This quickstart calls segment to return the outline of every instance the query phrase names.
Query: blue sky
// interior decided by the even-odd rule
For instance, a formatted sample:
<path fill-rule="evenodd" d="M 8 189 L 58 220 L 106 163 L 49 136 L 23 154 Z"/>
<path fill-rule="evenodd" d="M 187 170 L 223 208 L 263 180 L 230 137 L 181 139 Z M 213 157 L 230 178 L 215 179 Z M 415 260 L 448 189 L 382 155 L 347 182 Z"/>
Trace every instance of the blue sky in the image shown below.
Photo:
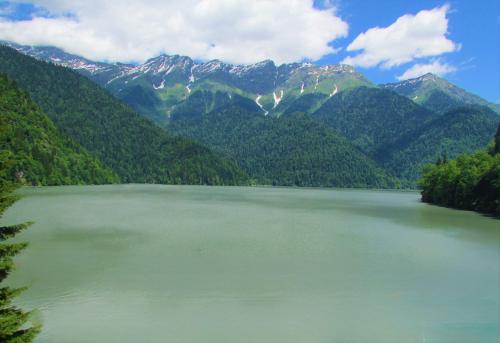
<path fill-rule="evenodd" d="M 440 58 L 457 67 L 457 71 L 446 75 L 445 78 L 467 90 L 475 93 L 490 101 L 500 103 L 500 2 L 496 0 L 467 0 L 449 1 L 421 0 L 417 1 L 389 0 L 372 1 L 368 0 L 345 0 L 339 2 L 339 14 L 350 23 L 350 32 L 348 37 L 339 40 L 341 45 L 348 45 L 351 39 L 369 28 L 377 26 L 386 27 L 392 23 L 403 14 L 411 13 L 415 14 L 421 10 L 434 8 L 446 4 L 450 5 L 448 37 L 452 40 L 461 44 L 461 49 L 456 52 L 445 54 Z M 379 68 L 359 68 L 368 78 L 377 83 L 394 82 L 394 75 L 400 75 L 407 66 L 405 65 L 387 71 Z M 320 61 L 327 63 L 337 62 L 347 54 L 343 51 L 336 56 L 327 56 Z"/>
<path fill-rule="evenodd" d="M 38 0 L 19 2 L 0 0 L 0 39 L 11 40 L 23 44 L 53 45 L 94 60 L 130 62 L 141 62 L 162 53 L 187 55 L 200 60 L 219 59 L 233 63 L 252 63 L 265 59 L 272 59 L 279 63 L 309 60 L 324 64 L 345 62 L 353 65 L 375 83 L 393 82 L 431 71 L 436 73 L 456 84 L 493 102 L 500 102 L 500 33 L 499 0 L 406 1 L 402 0 L 251 0 L 186 0 L 182 1 L 148 0 L 130 0 L 126 2 L 115 0 Z"/>

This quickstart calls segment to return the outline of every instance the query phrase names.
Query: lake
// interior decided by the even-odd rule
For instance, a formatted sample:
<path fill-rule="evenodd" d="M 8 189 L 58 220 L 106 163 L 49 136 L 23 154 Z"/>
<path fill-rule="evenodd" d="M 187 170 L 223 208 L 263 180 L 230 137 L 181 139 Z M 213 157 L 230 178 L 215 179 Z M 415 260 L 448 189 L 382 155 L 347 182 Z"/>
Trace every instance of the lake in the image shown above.
<path fill-rule="evenodd" d="M 411 192 L 354 190 L 137 185 L 81 186 L 23 189 L 24 198 L 9 209 L 3 223 L 36 222 L 18 238 L 31 244 L 16 260 L 18 268 L 9 279 L 10 285 L 30 287 L 16 302 L 26 309 L 36 308 L 35 319 L 43 323 L 43 331 L 36 342 L 58 343 L 101 342 L 131 343 L 168 342 L 237 342 L 422 343 L 489 343 L 500 340 L 500 221 L 473 213 L 442 208 L 420 203 L 418 193 Z"/>

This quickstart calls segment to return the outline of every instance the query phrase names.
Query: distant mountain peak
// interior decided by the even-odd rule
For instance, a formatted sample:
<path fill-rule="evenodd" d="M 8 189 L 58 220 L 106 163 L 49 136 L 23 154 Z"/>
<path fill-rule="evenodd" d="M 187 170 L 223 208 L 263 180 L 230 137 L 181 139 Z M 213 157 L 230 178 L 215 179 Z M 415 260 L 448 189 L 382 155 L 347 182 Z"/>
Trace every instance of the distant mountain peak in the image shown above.
<path fill-rule="evenodd" d="M 388 89 L 407 97 L 429 109 L 438 113 L 444 113 L 454 108 L 465 105 L 480 105 L 489 107 L 498 113 L 498 107 L 492 104 L 476 95 L 470 93 L 448 81 L 432 73 L 427 73 L 418 77 L 394 83 L 383 84 L 379 85 L 382 88 Z"/>

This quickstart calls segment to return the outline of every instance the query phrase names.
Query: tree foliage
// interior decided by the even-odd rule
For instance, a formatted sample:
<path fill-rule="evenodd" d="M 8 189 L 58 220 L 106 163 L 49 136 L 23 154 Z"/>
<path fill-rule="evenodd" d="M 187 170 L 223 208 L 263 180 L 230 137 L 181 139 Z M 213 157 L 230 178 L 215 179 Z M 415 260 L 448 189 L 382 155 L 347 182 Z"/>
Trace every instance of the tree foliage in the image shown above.
<path fill-rule="evenodd" d="M 486 147 L 491 138 L 500 119 L 498 115 L 489 108 L 482 106 L 468 106 L 454 109 L 419 127 L 407 134 L 402 136 L 396 141 L 389 145 L 381 147 L 374 155 L 374 159 L 387 171 L 401 179 L 405 184 L 414 185 L 420 176 L 423 166 L 436 160 L 440 157 L 445 155 L 451 159 L 465 153 L 470 153 Z"/>
<path fill-rule="evenodd" d="M 394 142 L 400 137 L 411 132 L 436 116 L 434 113 L 416 104 L 412 101 L 389 90 L 364 87 L 360 87 L 349 91 L 344 91 L 332 97 L 314 113 L 313 117 L 322 123 L 342 133 L 357 147 L 369 155 L 373 155 L 377 150 Z"/>
<path fill-rule="evenodd" d="M 26 181 L 30 184 L 43 185 L 82 184 L 95 184 L 114 183 L 120 180 L 113 172 L 106 168 L 77 143 L 61 134 L 50 119 L 32 102 L 27 93 L 20 91 L 13 82 L 4 75 L 0 75 L 0 149 L 11 153 L 14 159 L 12 164 L 5 171 L 10 180 Z"/>
<path fill-rule="evenodd" d="M 247 176 L 231 161 L 223 159 L 204 147 L 190 140 L 172 135 L 136 113 L 102 88 L 78 73 L 69 69 L 33 59 L 5 46 L 0 46 L 0 70 L 16 81 L 20 87 L 28 92 L 32 98 L 54 122 L 64 135 L 68 136 L 84 147 L 95 156 L 107 167 L 111 168 L 125 182 L 191 184 L 240 184 L 248 182 Z"/>
<path fill-rule="evenodd" d="M 439 160 L 433 165 L 426 166 L 420 184 L 422 191 L 422 201 L 455 208 L 490 213 L 500 217 L 500 154 L 498 146 L 500 131 L 500 125 L 495 138 L 494 148 L 490 153 L 484 152 L 479 152 L 468 155 L 462 155 L 454 160 Z"/>
<path fill-rule="evenodd" d="M 288 114 L 279 118 L 264 115 L 260 109 L 242 98 L 241 105 L 237 103 L 237 96 L 233 95 L 233 102 L 227 106 L 222 106 L 208 113 L 183 110 L 174 114 L 170 128 L 178 133 L 195 139 L 236 160 L 243 170 L 260 183 L 277 185 L 308 186 L 369 187 L 387 188 L 396 186 L 394 180 L 389 177 L 368 158 L 355 148 L 339 134 L 315 121 L 309 115 L 301 113 Z M 199 102 L 199 96 L 194 95 L 194 99 Z"/>
<path fill-rule="evenodd" d="M 16 225 L 0 226 L 0 342 L 7 343 L 25 343 L 32 342 L 35 337 L 40 330 L 40 326 L 32 324 L 30 320 L 31 313 L 23 310 L 13 305 L 13 299 L 25 289 L 19 288 L 15 289 L 2 285 L 6 278 L 14 268 L 13 257 L 26 247 L 26 243 L 5 243 L 5 240 L 13 237 L 30 224 L 26 223 Z M 15 184 L 9 180 L 8 171 L 7 167 L 16 163 L 10 159 L 11 155 L 10 151 L 0 151 L 0 219 L 7 208 L 11 206 L 18 198 L 12 193 L 15 188 Z"/>
<path fill-rule="evenodd" d="M 499 120 L 499 116 L 488 107 L 475 105 L 456 108 L 444 114 L 435 113 L 418 105 L 409 99 L 390 90 L 361 87 L 351 91 L 341 92 L 324 103 L 313 115 L 315 119 L 345 135 L 351 142 L 375 161 L 390 174 L 398 178 L 404 186 L 415 187 L 423 166 L 436 160 L 439 155 L 447 154 L 451 159 L 463 153 L 469 153 L 486 146 Z"/>

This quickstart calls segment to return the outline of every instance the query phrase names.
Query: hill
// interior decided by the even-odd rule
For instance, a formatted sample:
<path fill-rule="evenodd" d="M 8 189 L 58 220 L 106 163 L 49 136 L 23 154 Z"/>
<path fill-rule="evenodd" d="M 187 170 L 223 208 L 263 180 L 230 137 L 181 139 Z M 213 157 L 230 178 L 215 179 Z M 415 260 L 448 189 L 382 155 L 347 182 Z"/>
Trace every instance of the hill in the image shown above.
<path fill-rule="evenodd" d="M 62 135 L 52 122 L 38 107 L 30 98 L 28 94 L 19 90 L 13 81 L 9 80 L 5 75 L 0 75 L 0 149 L 11 161 L 5 172 L 11 181 L 21 181 L 36 185 L 92 184 L 98 184 L 115 183 L 119 181 L 118 176 L 104 166 L 77 143 Z"/>
<path fill-rule="evenodd" d="M 261 183 L 288 186 L 321 186 L 394 188 L 397 183 L 389 177 L 368 158 L 349 143 L 345 138 L 314 120 L 308 114 L 296 113 L 278 118 L 264 115 L 257 106 L 244 97 L 233 96 L 232 102 L 208 112 L 185 111 L 174 113 L 169 128 L 180 134 L 195 139 L 236 160 L 244 171 Z M 226 94 L 211 95 L 199 92 L 201 94 L 192 94 L 197 103 L 206 96 L 209 100 L 213 98 L 227 98 Z"/>
<path fill-rule="evenodd" d="M 362 151 L 372 156 L 379 149 L 394 142 L 400 137 L 411 132 L 436 116 L 434 113 L 391 91 L 374 88 L 360 87 L 349 91 L 344 91 L 332 97 L 313 113 L 313 117 L 320 122 L 340 132 Z"/>
<path fill-rule="evenodd" d="M 172 183 L 195 184 L 238 184 L 247 182 L 247 178 L 233 162 L 221 158 L 206 148 L 192 141 L 175 136 L 161 129 L 126 106 L 98 85 L 70 69 L 37 60 L 22 54 L 8 47 L 0 46 L 0 70 L 18 83 L 54 122 L 61 132 L 80 144 L 95 156 L 106 166 L 118 174 L 123 182 Z"/>
<path fill-rule="evenodd" d="M 411 133 L 403 136 L 391 145 L 381 148 L 375 154 L 375 158 L 384 168 L 403 180 L 416 180 L 420 175 L 423 166 L 428 163 L 432 163 L 444 156 L 448 158 L 455 158 L 461 154 L 470 153 L 485 148 L 491 139 L 500 120 L 500 116 L 487 107 L 479 106 L 468 106 L 454 109 L 427 123 Z"/>

